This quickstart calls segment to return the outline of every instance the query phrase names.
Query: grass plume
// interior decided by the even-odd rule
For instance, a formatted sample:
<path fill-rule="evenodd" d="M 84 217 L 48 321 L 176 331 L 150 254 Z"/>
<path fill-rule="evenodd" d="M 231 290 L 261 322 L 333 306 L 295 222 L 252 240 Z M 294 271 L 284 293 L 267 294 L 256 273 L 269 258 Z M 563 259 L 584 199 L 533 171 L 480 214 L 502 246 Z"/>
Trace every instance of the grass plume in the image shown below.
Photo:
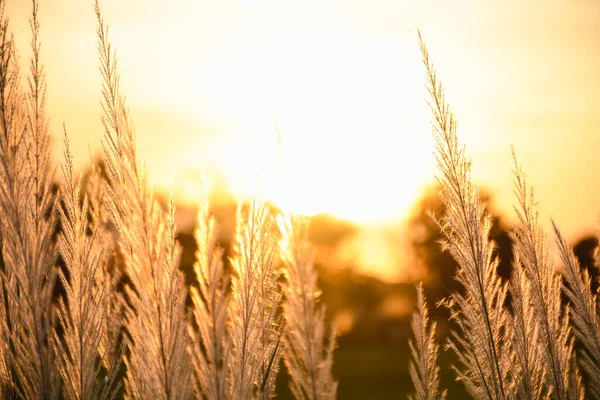
<path fill-rule="evenodd" d="M 508 372 L 510 367 L 507 346 L 502 336 L 508 321 L 504 306 L 507 288 L 497 273 L 498 260 L 494 256 L 494 244 L 489 238 L 492 221 L 479 197 L 478 190 L 471 178 L 470 163 L 456 136 L 456 122 L 445 99 L 443 87 L 437 76 L 427 50 L 419 34 L 422 57 L 426 70 L 430 99 L 429 104 L 433 114 L 432 131 L 436 144 L 436 157 L 439 174 L 437 178 L 441 187 L 440 196 L 448 214 L 437 221 L 442 233 L 442 249 L 450 253 L 459 265 L 456 278 L 463 285 L 464 293 L 454 293 L 450 304 L 459 329 L 453 333 L 450 345 L 459 357 L 462 368 L 456 368 L 457 373 L 471 395 L 476 398 L 505 399 L 511 396 L 511 388 Z"/>
<path fill-rule="evenodd" d="M 197 245 L 196 258 L 194 269 L 199 284 L 199 288 L 192 287 L 191 294 L 193 305 L 193 315 L 197 330 L 190 327 L 190 333 L 193 342 L 192 355 L 199 391 L 209 400 L 223 400 L 229 397 L 229 384 L 227 380 L 228 368 L 231 355 L 231 340 L 227 329 L 229 300 L 230 296 L 228 292 L 229 278 L 225 273 L 223 262 L 223 249 L 217 246 L 217 227 L 215 218 L 209 214 L 209 202 L 205 184 L 203 183 L 198 205 L 197 224 L 194 234 Z"/>
<path fill-rule="evenodd" d="M 107 37 L 108 32 L 101 15 L 99 5 L 96 1 L 96 13 L 98 21 L 98 38 L 103 86 L 104 103 L 105 149 L 109 183 L 106 187 L 108 212 L 119 233 L 121 250 L 124 257 L 126 273 L 133 284 L 125 289 L 127 296 L 126 327 L 131 339 L 129 343 L 130 354 L 126 361 L 127 368 L 126 389 L 131 397 L 141 399 L 186 399 L 193 393 L 191 360 L 187 350 L 189 342 L 186 317 L 184 308 L 187 292 L 182 274 L 178 269 L 180 251 L 176 239 L 176 231 L 173 201 L 166 214 L 160 207 L 149 186 L 145 169 L 141 166 L 137 157 L 133 129 L 124 101 L 119 91 L 119 80 L 116 70 L 116 58 Z"/>
<path fill-rule="evenodd" d="M 443 399 L 447 396 L 445 391 L 440 393 L 439 384 L 440 383 L 439 376 L 440 369 L 437 363 L 439 347 L 435 340 L 436 322 L 430 322 L 427 306 L 422 284 L 421 282 L 417 287 L 417 309 L 413 314 L 411 325 L 414 337 L 414 339 L 409 342 L 412 358 L 409 368 L 412 381 L 415 388 L 415 394 L 408 396 L 412 400 L 432 400 Z"/>
<path fill-rule="evenodd" d="M 94 230 L 88 236 L 88 197 L 84 196 L 80 207 L 81 189 L 81 179 L 75 178 L 73 161 L 65 131 L 65 164 L 63 168 L 64 180 L 61 206 L 59 213 L 62 229 L 58 239 L 58 246 L 66 268 L 67 274 L 60 271 L 59 276 L 67 295 L 59 300 L 58 317 L 61 324 L 63 333 L 62 337 L 55 335 L 56 350 L 59 361 L 59 368 L 64 384 L 64 397 L 83 400 L 102 399 L 113 398 L 113 386 L 120 363 L 120 358 L 106 359 L 109 349 L 101 345 L 109 328 L 110 309 L 113 298 L 112 284 L 106 285 L 102 275 L 105 273 L 103 263 L 106 259 L 103 254 L 106 250 L 99 241 L 98 231 Z M 101 370 L 106 367 L 106 374 Z"/>
<path fill-rule="evenodd" d="M 279 225 L 282 236 L 280 245 L 286 279 L 284 287 L 286 297 L 284 305 L 284 314 L 287 327 L 285 362 L 292 379 L 290 388 L 296 399 L 314 400 L 335 399 L 337 392 L 337 383 L 333 378 L 331 371 L 333 360 L 333 351 L 335 347 L 335 328 L 327 333 L 325 327 L 325 307 L 317 301 L 320 294 L 317 284 L 317 274 L 314 267 L 315 257 L 315 250 L 311 245 L 308 238 L 308 219 L 288 213 L 279 217 Z"/>
<path fill-rule="evenodd" d="M 268 399 L 274 396 L 274 384 L 283 348 L 282 340 L 284 327 L 280 309 L 282 295 L 278 283 L 280 273 L 274 267 L 276 251 L 276 239 L 273 231 L 274 223 L 271 209 L 261 197 L 255 197 L 246 209 L 239 203 L 236 220 L 235 253 L 231 260 L 234 273 L 232 280 L 232 312 L 231 335 L 233 347 L 232 359 L 230 364 L 232 384 L 232 397 L 236 399 Z"/>
<path fill-rule="evenodd" d="M 104 250 L 99 254 L 100 258 L 101 273 L 97 274 L 98 286 L 104 287 L 112 293 L 108 310 L 107 321 L 108 325 L 100 345 L 100 353 L 104 354 L 105 368 L 110 369 L 111 365 L 121 359 L 123 355 L 123 323 L 124 305 L 117 294 L 118 285 L 122 277 L 118 254 L 118 246 L 109 227 L 110 223 L 107 211 L 104 202 L 104 195 L 106 180 L 102 173 L 102 167 L 95 162 L 91 167 L 86 186 L 86 195 L 88 202 L 88 230 L 94 233 L 96 244 Z"/>
<path fill-rule="evenodd" d="M 582 372 L 588 377 L 588 393 L 594 398 L 600 398 L 600 318 L 597 294 L 592 292 L 591 279 L 587 271 L 581 268 L 575 256 L 558 229 L 557 225 L 552 221 L 556 236 L 556 240 L 564 267 L 563 274 L 565 284 L 563 290 L 570 302 L 570 321 L 575 335 L 582 348 L 578 358 Z"/>
<path fill-rule="evenodd" d="M 510 286 L 512 313 L 509 324 L 511 329 L 506 332 L 510 332 L 511 353 L 514 358 L 516 395 L 520 399 L 537 399 L 542 398 L 546 373 L 540 350 L 540 337 L 535 306 L 531 302 L 531 284 L 521 264 L 517 253 L 513 262 L 513 272 L 511 277 Z"/>
<path fill-rule="evenodd" d="M 556 399 L 566 399 L 568 395 L 570 361 L 572 350 L 572 342 L 569 325 L 561 306 L 561 295 L 562 278 L 555 270 L 547 246 L 547 237 L 540 227 L 538 221 L 539 217 L 533 193 L 527 186 L 525 176 L 513 153 L 514 165 L 515 192 L 517 197 L 518 205 L 515 209 L 519 222 L 512 236 L 513 238 L 515 254 L 518 254 L 518 262 L 514 267 L 523 269 L 526 278 L 529 282 L 529 300 L 533 305 L 535 312 L 535 321 L 538 325 L 540 353 L 543 357 L 547 375 L 545 380 L 550 395 Z"/>
<path fill-rule="evenodd" d="M 52 303 L 56 273 L 55 262 L 56 251 L 52 237 L 55 229 L 56 215 L 56 198 L 51 189 L 54 168 L 49 163 L 50 155 L 48 121 L 45 110 L 46 90 L 46 81 L 40 57 L 41 47 L 39 36 L 38 2 L 33 0 L 30 20 L 32 57 L 30 64 L 27 90 L 20 87 L 20 76 L 13 42 L 7 32 L 7 23 L 4 17 L 4 2 L 0 3 L 2 11 L 0 64 L 0 119 L 1 131 L 0 154 L 0 207 L 2 211 L 2 249 L 5 268 L 2 278 L 3 282 L 6 308 L 5 333 L 9 343 L 10 367 L 14 388 L 22 398 L 30 399 L 39 398 L 54 399 L 59 395 L 60 390 L 57 371 L 54 367 L 55 357 L 51 344 L 53 333 Z"/>

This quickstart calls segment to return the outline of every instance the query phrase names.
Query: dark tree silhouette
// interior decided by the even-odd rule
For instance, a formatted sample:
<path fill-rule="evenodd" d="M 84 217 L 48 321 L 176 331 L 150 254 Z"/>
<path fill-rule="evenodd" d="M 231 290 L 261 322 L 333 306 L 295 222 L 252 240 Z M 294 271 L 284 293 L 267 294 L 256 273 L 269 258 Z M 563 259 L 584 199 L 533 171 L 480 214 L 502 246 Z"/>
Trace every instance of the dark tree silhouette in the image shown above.
<path fill-rule="evenodd" d="M 438 219 L 444 216 L 446 211 L 438 195 L 439 190 L 437 186 L 427 191 L 415 208 L 413 215 L 409 222 L 409 233 L 417 262 L 426 268 L 427 275 L 424 281 L 424 289 L 430 304 L 435 304 L 447 297 L 454 291 L 462 291 L 461 285 L 454 280 L 457 264 L 449 253 L 441 251 L 439 243 L 441 237 L 440 230 L 430 214 L 435 215 Z M 509 234 L 509 228 L 501 216 L 492 212 L 493 224 L 490 234 L 491 239 L 496 242 L 496 255 L 501 259 L 498 267 L 499 275 L 507 280 L 511 275 L 513 258 L 512 249 L 512 241 Z M 449 317 L 448 311 L 441 306 L 430 310 L 432 318 L 441 318 L 445 320 Z M 482 200 L 489 205 L 491 201 L 491 195 L 484 191 L 481 195 Z"/>
<path fill-rule="evenodd" d="M 586 236 L 581 239 L 574 245 L 573 249 L 574 253 L 582 268 L 586 269 L 591 278 L 592 292 L 597 293 L 599 285 L 598 279 L 599 277 L 599 270 L 595 264 L 595 253 L 597 250 L 598 244 L 598 240 L 596 236 Z"/>

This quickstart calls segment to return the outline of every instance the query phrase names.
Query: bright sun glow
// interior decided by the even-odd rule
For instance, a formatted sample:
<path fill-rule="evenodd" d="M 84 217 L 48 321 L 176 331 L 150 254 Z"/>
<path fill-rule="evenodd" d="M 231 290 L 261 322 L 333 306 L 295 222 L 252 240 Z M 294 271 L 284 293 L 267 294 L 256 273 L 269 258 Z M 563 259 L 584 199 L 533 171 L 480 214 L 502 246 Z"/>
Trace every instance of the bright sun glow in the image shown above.
<path fill-rule="evenodd" d="M 226 123 L 229 140 L 215 143 L 209 154 L 220 154 L 212 160 L 223 172 L 235 195 L 248 195 L 256 191 L 258 175 L 261 192 L 280 206 L 308 215 L 323 212 L 360 222 L 370 222 L 402 217 L 432 175 L 428 126 L 421 66 L 414 35 L 391 39 L 384 36 L 363 36 L 288 28 L 247 37 L 237 50 L 224 54 L 212 63 L 202 76 L 192 74 L 196 63 L 189 63 L 190 74 L 183 73 L 179 79 L 197 78 L 189 85 L 173 85 L 182 89 L 178 96 L 182 107 L 202 108 L 206 105 L 196 100 L 199 92 L 224 101 L 209 105 Z M 197 170 L 206 165 L 194 145 L 176 154 L 174 168 Z M 197 185 L 188 175 L 176 185 L 183 200 L 193 201 Z M 282 149 L 278 149 L 277 126 L 282 138 Z M 162 179 L 172 182 L 172 177 Z"/>
<path fill-rule="evenodd" d="M 236 196 L 250 196 L 256 189 L 258 175 L 262 193 L 279 205 L 304 214 L 327 213 L 358 222 L 371 222 L 402 218 L 424 185 L 431 181 L 433 168 L 423 72 L 415 31 L 408 30 L 412 2 L 391 2 L 381 9 L 364 9 L 359 3 L 342 7 L 337 2 L 309 0 L 287 6 L 271 0 L 260 0 L 256 5 L 177 0 L 168 7 L 156 0 L 132 0 L 126 4 L 116 0 L 105 0 L 106 18 L 111 21 L 111 36 L 118 47 L 119 73 L 137 129 L 140 156 L 147 161 L 151 179 L 163 190 L 173 191 L 178 200 L 196 203 L 200 170 L 219 171 L 206 174 L 210 185 L 224 185 Z M 48 74 L 70 83 L 79 70 L 96 71 L 95 31 L 82 24 L 82 36 L 66 45 L 93 50 L 80 53 L 87 64 L 74 64 L 73 70 L 63 70 L 63 64 L 49 65 Z M 76 0 L 64 0 L 54 13 L 62 18 L 74 14 L 88 15 Z M 88 121 L 98 117 L 94 112 L 81 110 L 81 118 L 67 120 L 70 131 L 88 131 Z M 61 95 L 48 103 L 79 110 L 79 99 L 66 97 L 60 91 L 50 90 Z M 61 43 L 72 39 L 61 32 L 60 19 L 47 18 L 57 24 L 55 37 L 48 38 L 47 43 Z M 90 137 L 74 136 L 73 147 L 76 153 L 86 154 Z M 285 170 L 280 165 L 276 124 L 282 136 Z M 62 60 L 62 48 L 47 49 Z M 95 92 L 80 95 L 94 99 Z"/>
<path fill-rule="evenodd" d="M 598 174 L 597 152 L 600 94 L 600 52 L 590 50 L 598 46 L 600 8 L 589 6 L 596 0 L 522 5 L 520 1 L 358 0 L 245 0 L 101 0 L 119 62 L 120 83 L 136 127 L 139 158 L 146 161 L 150 179 L 165 194 L 173 192 L 177 200 L 193 206 L 198 202 L 200 173 L 204 170 L 210 190 L 239 198 L 255 193 L 259 176 L 261 192 L 279 206 L 305 214 L 329 213 L 367 227 L 398 226 L 435 175 L 423 68 L 415 29 L 422 31 L 447 91 L 448 99 L 460 124 L 458 133 L 472 159 L 474 180 L 485 185 L 499 211 L 511 216 L 514 199 L 509 145 L 514 145 L 539 194 L 542 215 L 553 216 L 571 240 L 595 228 L 600 192 L 589 184 Z M 96 25 L 92 0 L 44 0 L 41 4 L 42 59 L 48 80 L 47 104 L 53 138 L 53 160 L 63 162 L 62 123 L 67 127 L 77 168 L 83 171 L 89 164 L 89 150 L 102 155 L 102 135 Z M 377 247 L 384 240 L 371 230 L 347 245 L 358 262 L 374 272 L 411 264 L 388 259 L 398 252 L 398 240 L 391 240 L 387 250 Z M 29 8 L 24 1 L 11 0 L 5 3 L 24 72 L 29 69 Z M 279 156 L 277 125 L 282 137 L 283 164 Z M 194 218 L 185 217 L 189 228 Z"/>

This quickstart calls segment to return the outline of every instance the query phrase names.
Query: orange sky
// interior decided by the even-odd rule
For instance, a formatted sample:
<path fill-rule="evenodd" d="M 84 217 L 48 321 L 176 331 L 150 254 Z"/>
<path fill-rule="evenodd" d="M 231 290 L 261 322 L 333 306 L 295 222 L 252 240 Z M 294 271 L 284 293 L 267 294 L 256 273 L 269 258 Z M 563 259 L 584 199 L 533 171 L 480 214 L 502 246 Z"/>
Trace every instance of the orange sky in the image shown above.
<path fill-rule="evenodd" d="M 511 213 L 512 191 L 510 144 L 514 145 L 539 199 L 543 217 L 552 215 L 570 238 L 593 230 L 600 208 L 598 148 L 600 135 L 600 3 L 596 0 L 505 0 L 500 2 L 469 0 L 315 0 L 293 1 L 102 0 L 102 6 L 119 59 L 122 83 L 137 129 L 140 154 L 147 162 L 154 182 L 192 196 L 199 168 L 217 169 L 237 194 L 252 191 L 258 171 L 265 193 L 277 201 L 304 213 L 327 212 L 358 221 L 387 221 L 405 216 L 413 200 L 433 179 L 433 146 L 429 131 L 429 114 L 424 101 L 424 73 L 420 60 L 415 29 L 421 29 L 460 125 L 459 132 L 473 158 L 474 177 L 495 193 L 496 207 Z M 78 164 L 84 164 L 89 146 L 99 149 L 102 131 L 99 120 L 100 81 L 95 40 L 96 25 L 92 0 L 41 0 L 43 57 L 49 82 L 48 107 L 56 133 L 64 121 L 70 133 Z M 27 58 L 29 1 L 7 0 L 7 11 L 25 62 Z M 288 178 L 283 182 L 278 165 L 275 120 L 283 136 Z M 56 140 L 55 154 L 58 161 L 63 144 Z"/>

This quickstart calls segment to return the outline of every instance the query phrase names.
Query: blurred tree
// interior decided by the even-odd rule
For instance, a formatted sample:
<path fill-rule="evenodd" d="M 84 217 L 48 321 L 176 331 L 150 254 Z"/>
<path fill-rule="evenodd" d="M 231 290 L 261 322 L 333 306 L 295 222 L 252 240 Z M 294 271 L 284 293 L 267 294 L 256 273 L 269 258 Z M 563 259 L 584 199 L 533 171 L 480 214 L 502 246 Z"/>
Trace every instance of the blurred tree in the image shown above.
<path fill-rule="evenodd" d="M 440 230 L 430 214 L 434 215 L 438 219 L 445 215 L 446 210 L 439 197 L 439 188 L 436 186 L 426 191 L 416 206 L 408 224 L 408 233 L 416 262 L 420 268 L 425 268 L 425 277 L 423 281 L 424 289 L 428 299 L 431 318 L 437 322 L 437 335 L 439 343 L 444 344 L 451 327 L 449 310 L 445 307 L 435 307 L 439 302 L 449 296 L 451 292 L 464 290 L 454 278 L 458 265 L 449 253 L 441 251 L 439 243 L 441 236 Z M 500 258 L 499 273 L 504 279 L 509 279 L 512 269 L 512 241 L 505 223 L 502 217 L 492 212 L 493 224 L 489 235 L 496 243 L 496 255 Z M 466 393 L 463 386 L 455 381 L 455 375 L 449 371 L 451 366 L 456 363 L 456 355 L 449 351 L 442 351 L 439 361 L 441 369 L 441 387 L 448 389 L 454 398 L 466 398 Z M 481 199 L 489 206 L 491 199 L 490 193 L 480 191 Z"/>
<path fill-rule="evenodd" d="M 430 302 L 431 314 L 433 318 L 447 320 L 449 316 L 448 310 L 442 307 L 431 307 L 454 291 L 462 291 L 461 286 L 454 280 L 457 264 L 449 253 L 441 251 L 439 243 L 441 237 L 440 230 L 430 214 L 434 215 L 438 219 L 445 215 L 446 211 L 438 195 L 439 189 L 435 186 L 427 191 L 414 209 L 413 216 L 409 219 L 408 229 L 409 235 L 416 260 L 420 267 L 425 269 L 424 289 Z M 481 198 L 488 206 L 488 210 L 492 213 L 493 223 L 489 236 L 497 243 L 496 254 L 500 258 L 499 273 L 503 278 L 508 279 L 511 275 L 513 258 L 512 249 L 512 241 L 509 234 L 509 229 L 501 216 L 490 210 L 491 196 L 487 191 L 480 191 Z M 445 328 L 440 325 L 440 330 Z"/>
<path fill-rule="evenodd" d="M 310 218 L 309 237 L 312 243 L 316 246 L 322 246 L 331 248 L 335 248 L 337 246 L 346 238 L 356 233 L 357 227 L 350 222 L 342 220 L 326 214 L 318 214 Z"/>
<path fill-rule="evenodd" d="M 592 288 L 593 293 L 597 293 L 599 285 L 599 270 L 595 263 L 595 252 L 598 246 L 598 240 L 596 236 L 587 236 L 582 238 L 574 245 L 573 250 L 575 255 L 581 266 L 587 270 L 590 275 Z"/>

